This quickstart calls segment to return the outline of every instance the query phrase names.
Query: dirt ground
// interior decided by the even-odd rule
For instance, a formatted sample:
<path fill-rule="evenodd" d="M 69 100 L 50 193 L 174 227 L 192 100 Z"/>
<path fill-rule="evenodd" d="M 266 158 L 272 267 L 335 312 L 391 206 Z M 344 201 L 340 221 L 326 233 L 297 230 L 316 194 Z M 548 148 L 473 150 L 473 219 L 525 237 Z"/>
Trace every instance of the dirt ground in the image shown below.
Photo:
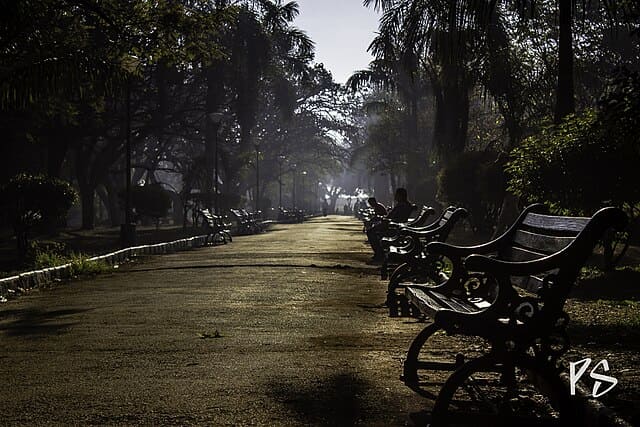
<path fill-rule="evenodd" d="M 369 255 L 358 220 L 334 216 L 296 225 L 276 226 L 266 234 L 235 238 L 233 244 L 149 258 L 94 279 L 74 281 L 48 290 L 35 291 L 0 306 L 0 425 L 24 425 L 411 425 L 412 415 L 431 404 L 407 389 L 399 379 L 403 357 L 410 342 L 422 325 L 410 319 L 391 319 L 380 305 L 385 295 L 385 284 L 378 279 L 376 268 L 365 263 Z"/>

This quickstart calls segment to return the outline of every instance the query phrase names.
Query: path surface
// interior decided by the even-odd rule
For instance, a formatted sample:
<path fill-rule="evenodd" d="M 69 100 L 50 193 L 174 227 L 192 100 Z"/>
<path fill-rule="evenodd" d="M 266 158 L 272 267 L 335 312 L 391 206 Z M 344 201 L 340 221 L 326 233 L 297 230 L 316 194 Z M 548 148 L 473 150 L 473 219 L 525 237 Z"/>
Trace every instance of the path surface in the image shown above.
<path fill-rule="evenodd" d="M 391 319 L 380 306 L 386 291 L 374 268 L 365 264 L 369 256 L 358 221 L 344 217 L 327 217 L 298 225 L 276 226 L 267 234 L 237 238 L 230 245 L 150 258 L 95 279 L 76 281 L 49 290 L 37 291 L 0 306 L 0 425 L 76 424 L 147 425 L 410 425 L 411 415 L 429 404 L 400 383 L 401 361 L 420 324 L 401 319 Z"/>

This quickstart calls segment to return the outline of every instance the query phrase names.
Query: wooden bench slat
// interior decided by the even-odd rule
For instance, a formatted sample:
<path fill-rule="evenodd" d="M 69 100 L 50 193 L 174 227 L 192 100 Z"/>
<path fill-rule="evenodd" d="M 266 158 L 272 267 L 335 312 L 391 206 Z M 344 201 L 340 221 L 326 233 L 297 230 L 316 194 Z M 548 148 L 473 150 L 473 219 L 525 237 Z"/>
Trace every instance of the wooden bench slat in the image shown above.
<path fill-rule="evenodd" d="M 461 312 L 465 312 L 470 313 L 478 311 L 477 307 L 462 300 L 456 299 L 455 297 L 447 296 L 435 291 L 430 291 L 431 295 L 436 298 L 446 306 L 445 308 L 449 308 L 455 311 Z"/>
<path fill-rule="evenodd" d="M 435 308 L 440 306 L 440 304 L 421 289 L 408 287 L 405 290 L 405 295 L 409 303 L 415 305 L 419 310 L 421 312 L 428 315 L 433 313 Z"/>
<path fill-rule="evenodd" d="M 511 261 L 529 261 L 539 259 L 547 255 L 543 253 L 537 252 L 514 246 L 513 246 L 506 249 L 498 258 L 502 260 Z"/>
<path fill-rule="evenodd" d="M 535 251 L 540 251 L 548 254 L 560 251 L 570 244 L 574 239 L 573 237 L 555 236 L 544 235 L 523 230 L 517 230 L 514 234 L 513 241 L 526 249 L 532 249 Z"/>
<path fill-rule="evenodd" d="M 426 291 L 420 288 L 407 287 L 405 293 L 407 300 L 415 305 L 422 313 L 429 314 L 442 309 L 448 309 L 460 312 L 471 313 L 479 311 L 480 307 L 467 303 L 461 300 L 443 295 L 434 291 Z M 478 303 L 482 305 L 479 301 Z"/>
<path fill-rule="evenodd" d="M 586 225 L 589 222 L 590 218 L 580 217 L 571 217 L 547 215 L 532 213 L 528 213 L 523 221 L 524 225 L 534 228 L 546 230 L 551 230 L 559 232 L 568 232 L 577 233 L 581 231 Z"/>

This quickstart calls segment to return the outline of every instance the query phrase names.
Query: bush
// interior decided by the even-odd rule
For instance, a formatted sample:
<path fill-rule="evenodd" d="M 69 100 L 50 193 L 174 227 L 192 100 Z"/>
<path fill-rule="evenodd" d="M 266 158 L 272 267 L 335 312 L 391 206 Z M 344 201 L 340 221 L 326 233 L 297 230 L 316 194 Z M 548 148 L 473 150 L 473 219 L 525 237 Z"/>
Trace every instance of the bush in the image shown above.
<path fill-rule="evenodd" d="M 68 260 L 65 254 L 65 245 L 61 243 L 51 242 L 34 241 L 29 243 L 27 253 L 27 257 L 33 268 L 38 269 L 53 267 L 65 264 L 69 261 Z"/>
<path fill-rule="evenodd" d="M 491 231 L 497 219 L 505 193 L 506 179 L 503 170 L 503 164 L 500 157 L 497 153 L 488 151 L 483 152 L 475 151 L 471 151 L 462 153 L 446 165 L 438 175 L 438 197 L 447 203 L 466 208 L 470 215 L 469 219 L 473 229 L 483 233 Z"/>
<path fill-rule="evenodd" d="M 154 184 L 150 185 L 132 187 L 132 205 L 138 214 L 151 217 L 157 221 L 168 214 L 168 211 L 171 207 L 171 198 L 166 190 L 159 184 Z"/>
<path fill-rule="evenodd" d="M 38 175 L 19 174 L 0 188 L 0 201 L 12 224 L 17 240 L 18 249 L 23 255 L 26 251 L 28 242 L 27 237 L 30 230 L 37 226 L 43 225 L 50 231 L 65 224 L 65 219 L 69 210 L 78 200 L 77 192 L 69 183 L 59 179 Z"/>
<path fill-rule="evenodd" d="M 109 270 L 109 266 L 105 262 L 99 261 L 91 260 L 85 255 L 72 253 L 69 258 L 69 262 L 71 263 L 71 277 L 79 276 L 94 275 L 100 274 Z"/>
<path fill-rule="evenodd" d="M 583 215 L 589 215 L 604 205 L 614 205 L 624 208 L 632 216 L 637 216 L 637 206 L 640 201 L 640 188 L 637 184 L 637 169 L 640 164 L 640 76 L 636 73 L 622 73 L 612 84 L 600 101 L 598 110 L 587 110 L 580 114 L 567 117 L 561 124 L 547 126 L 540 133 L 525 140 L 521 146 L 514 149 L 507 170 L 510 177 L 509 189 L 527 202 L 541 201 L 547 203 L 556 212 Z"/>

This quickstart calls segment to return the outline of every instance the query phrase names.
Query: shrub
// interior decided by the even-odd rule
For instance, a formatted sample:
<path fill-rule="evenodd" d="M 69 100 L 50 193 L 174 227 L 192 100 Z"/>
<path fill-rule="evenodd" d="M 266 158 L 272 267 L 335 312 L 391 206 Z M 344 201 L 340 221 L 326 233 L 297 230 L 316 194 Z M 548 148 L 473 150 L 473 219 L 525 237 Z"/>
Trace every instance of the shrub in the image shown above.
<path fill-rule="evenodd" d="M 611 85 L 601 100 L 597 110 L 587 110 L 580 114 L 567 117 L 561 124 L 544 127 L 540 133 L 525 140 L 522 145 L 513 150 L 511 160 L 506 168 L 510 177 L 509 189 L 527 202 L 541 201 L 547 203 L 554 211 L 588 216 L 604 205 L 613 205 L 625 208 L 631 216 L 637 216 L 637 206 L 640 201 L 640 188 L 637 184 L 637 169 L 640 164 L 640 74 L 623 72 Z"/>
<path fill-rule="evenodd" d="M 108 271 L 109 267 L 106 263 L 101 261 L 91 260 L 85 255 L 72 253 L 69 258 L 69 262 L 71 263 L 71 276 L 96 275 Z"/>
<path fill-rule="evenodd" d="M 70 273 L 72 277 L 84 275 L 95 275 L 109 270 L 108 265 L 101 261 L 90 260 L 90 257 L 83 254 L 73 253 L 67 254 L 65 248 L 65 244 L 54 242 L 42 242 L 39 241 L 30 243 L 28 252 L 32 267 L 36 269 L 41 269 L 60 266 L 67 264 L 71 264 Z"/>
<path fill-rule="evenodd" d="M 68 263 L 68 259 L 65 254 L 65 245 L 61 243 L 51 242 L 34 241 L 29 243 L 27 253 L 27 257 L 31 265 L 36 269 L 40 269 L 58 266 Z"/>
<path fill-rule="evenodd" d="M 161 218 L 167 215 L 168 211 L 171 207 L 171 198 L 166 190 L 159 184 L 153 184 L 149 185 L 132 187 L 132 205 L 138 214 L 148 216 L 153 218 L 157 221 Z"/>
<path fill-rule="evenodd" d="M 462 153 L 446 165 L 438 175 L 438 197 L 447 203 L 466 208 L 470 214 L 469 219 L 474 231 L 486 232 L 490 231 L 495 223 L 504 197 L 506 181 L 500 156 L 494 152 L 469 151 Z"/>
<path fill-rule="evenodd" d="M 12 224 L 17 240 L 18 249 L 23 255 L 26 251 L 28 242 L 27 237 L 30 230 L 37 226 L 44 225 L 50 230 L 54 229 L 64 224 L 66 216 L 69 210 L 78 200 L 77 192 L 69 183 L 59 179 L 38 175 L 19 174 L 0 188 L 0 201 Z"/>

